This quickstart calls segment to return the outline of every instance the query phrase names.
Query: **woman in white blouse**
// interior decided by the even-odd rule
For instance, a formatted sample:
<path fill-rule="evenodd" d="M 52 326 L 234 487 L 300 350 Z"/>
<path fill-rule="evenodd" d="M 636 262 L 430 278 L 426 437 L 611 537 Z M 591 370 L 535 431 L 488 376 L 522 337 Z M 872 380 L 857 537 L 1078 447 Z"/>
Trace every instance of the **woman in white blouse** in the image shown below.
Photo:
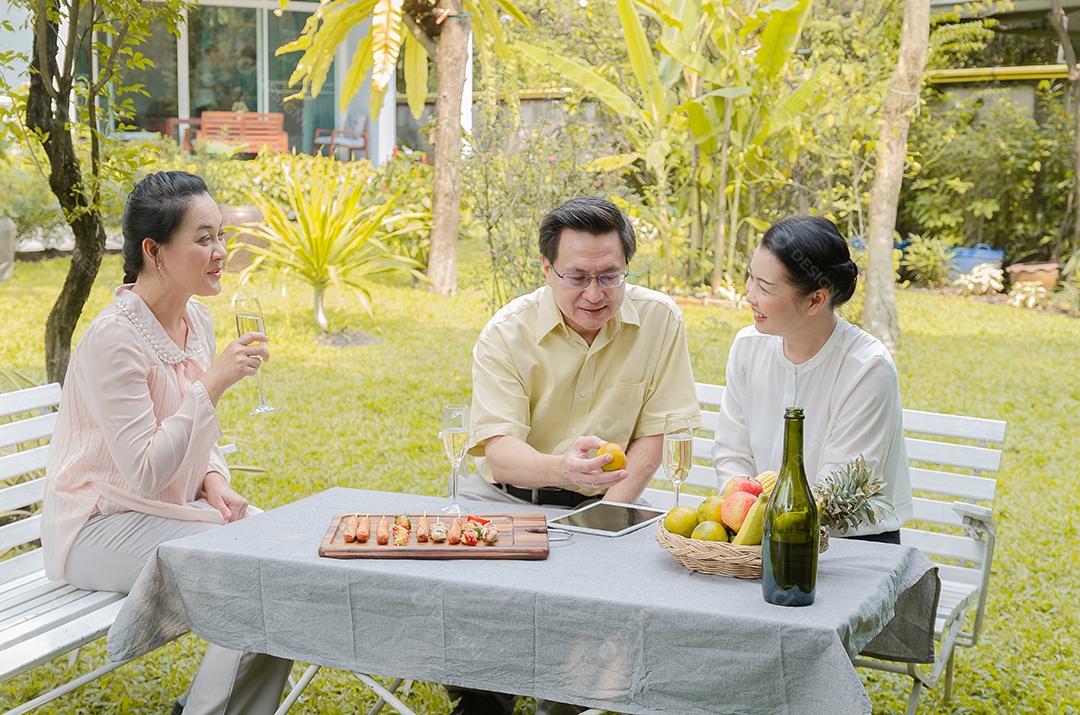
<path fill-rule="evenodd" d="M 857 537 L 899 544 L 899 527 L 912 516 L 912 500 L 902 425 L 902 410 L 896 366 L 882 342 L 836 315 L 834 310 L 852 297 L 858 275 L 846 242 L 832 222 L 820 217 L 796 217 L 776 223 L 766 232 L 750 263 L 745 294 L 753 313 L 754 324 L 740 331 L 731 347 L 713 457 L 721 489 L 730 477 L 780 469 L 785 408 L 793 406 L 805 409 L 804 456 L 806 471 L 812 484 L 861 454 L 886 485 L 884 492 L 894 506 L 896 517 L 855 529 Z"/>
<path fill-rule="evenodd" d="M 142 568 L 161 542 L 213 529 L 248 515 L 248 501 L 229 486 L 229 471 L 216 442 L 222 435 L 215 408 L 224 391 L 243 377 L 253 374 L 269 356 L 263 333 L 248 333 L 227 345 L 217 358 L 210 311 L 191 296 L 215 296 L 221 291 L 220 274 L 226 255 L 220 211 L 201 178 L 180 171 L 150 174 L 135 186 L 128 198 L 123 219 L 125 284 L 116 289 L 114 300 L 89 325 L 69 363 L 47 464 L 43 510 L 42 541 L 47 575 L 85 589 L 128 592 Z M 189 715 L 274 712 L 292 663 L 269 655 L 237 653 L 211 644 L 187 694 L 172 709 Z"/>

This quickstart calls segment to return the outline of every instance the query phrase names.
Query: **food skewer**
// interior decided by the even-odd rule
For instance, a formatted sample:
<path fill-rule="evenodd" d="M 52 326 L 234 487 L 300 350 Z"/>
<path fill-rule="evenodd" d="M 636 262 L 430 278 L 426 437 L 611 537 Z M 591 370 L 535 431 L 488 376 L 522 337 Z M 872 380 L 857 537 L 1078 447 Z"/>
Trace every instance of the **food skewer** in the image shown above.
<path fill-rule="evenodd" d="M 358 520 L 358 523 L 355 529 L 355 536 L 357 541 L 361 543 L 366 543 L 370 534 L 370 515 L 366 514 L 363 518 Z"/>
<path fill-rule="evenodd" d="M 342 534 L 343 538 L 346 543 L 352 543 L 356 537 L 355 533 L 357 526 L 357 516 L 353 515 L 346 515 L 342 521 Z"/>

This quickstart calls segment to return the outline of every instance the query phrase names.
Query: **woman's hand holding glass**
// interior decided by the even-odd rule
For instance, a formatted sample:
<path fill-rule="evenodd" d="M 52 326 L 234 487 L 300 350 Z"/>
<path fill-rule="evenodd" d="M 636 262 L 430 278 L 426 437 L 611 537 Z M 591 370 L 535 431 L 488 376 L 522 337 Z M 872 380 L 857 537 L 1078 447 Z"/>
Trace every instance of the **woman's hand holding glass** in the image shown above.
<path fill-rule="evenodd" d="M 241 341 L 247 336 L 259 336 L 264 343 L 267 339 L 265 333 L 264 320 L 260 302 L 257 297 L 237 300 L 235 304 L 235 315 L 238 333 Z M 262 377 L 256 364 L 255 370 L 258 394 L 258 405 L 249 414 L 254 415 L 277 411 L 278 408 L 272 407 L 267 403 L 264 395 Z M 247 344 L 252 345 L 253 340 Z"/>
<path fill-rule="evenodd" d="M 262 332 L 250 332 L 229 343 L 206 371 L 201 379 L 209 394 L 212 402 L 216 405 L 226 390 L 240 380 L 256 373 L 263 363 L 270 359 L 270 354 L 266 343 L 269 338 Z"/>

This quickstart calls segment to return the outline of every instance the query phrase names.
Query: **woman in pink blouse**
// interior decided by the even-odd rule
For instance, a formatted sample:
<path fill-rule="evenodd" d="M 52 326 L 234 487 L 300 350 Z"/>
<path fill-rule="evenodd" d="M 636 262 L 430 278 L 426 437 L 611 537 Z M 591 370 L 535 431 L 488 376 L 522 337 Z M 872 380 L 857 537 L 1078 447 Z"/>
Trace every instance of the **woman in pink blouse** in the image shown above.
<path fill-rule="evenodd" d="M 222 435 L 215 408 L 224 391 L 269 359 L 265 335 L 251 332 L 228 344 L 217 358 L 213 327 L 208 309 L 191 296 L 215 296 L 221 291 L 220 274 L 226 255 L 220 211 L 202 179 L 180 171 L 151 174 L 136 184 L 128 198 L 123 219 L 125 285 L 116 289 L 113 302 L 92 321 L 70 360 L 47 464 L 43 507 L 42 540 L 47 575 L 85 589 L 129 592 L 142 568 L 162 542 L 208 530 L 248 516 L 248 501 L 230 487 L 228 469 L 216 442 Z M 275 712 L 292 663 L 269 655 L 234 652 L 211 644 L 183 703 L 179 700 L 172 710 L 190 715 Z"/>

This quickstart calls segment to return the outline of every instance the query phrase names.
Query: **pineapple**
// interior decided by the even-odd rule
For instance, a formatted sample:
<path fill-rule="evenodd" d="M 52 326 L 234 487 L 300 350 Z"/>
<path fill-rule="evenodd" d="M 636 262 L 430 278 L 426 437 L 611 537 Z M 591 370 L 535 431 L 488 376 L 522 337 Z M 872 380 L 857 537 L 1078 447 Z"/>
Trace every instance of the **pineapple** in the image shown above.
<path fill-rule="evenodd" d="M 880 493 L 886 484 L 883 480 L 874 476 L 861 455 L 813 486 L 813 490 L 818 502 L 821 524 L 842 534 L 864 523 L 876 523 L 884 518 L 895 514 L 892 505 L 886 496 Z"/>

